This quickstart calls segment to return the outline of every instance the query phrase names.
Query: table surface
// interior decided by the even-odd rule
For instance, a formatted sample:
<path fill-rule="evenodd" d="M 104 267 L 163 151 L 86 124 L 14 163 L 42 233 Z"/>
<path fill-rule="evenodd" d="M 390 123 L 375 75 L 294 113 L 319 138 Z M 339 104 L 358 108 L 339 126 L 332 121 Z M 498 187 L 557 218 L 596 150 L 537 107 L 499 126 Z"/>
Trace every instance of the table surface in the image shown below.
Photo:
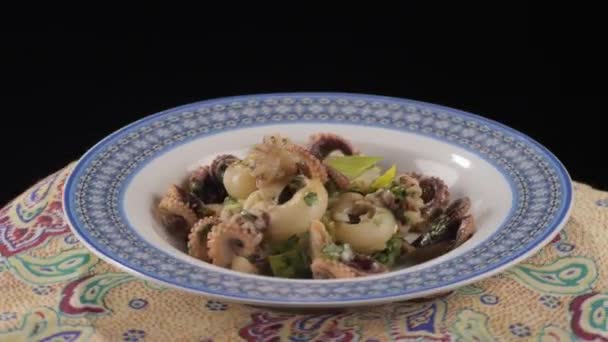
<path fill-rule="evenodd" d="M 608 266 L 608 194 L 579 183 L 575 184 L 574 207 L 566 228 L 535 255 L 498 275 L 433 298 L 346 310 L 296 311 L 280 311 L 220 301 L 160 286 L 119 271 L 91 253 L 71 233 L 62 212 L 61 199 L 62 185 L 70 171 L 68 167 L 36 184 L 0 211 L 0 341 L 237 341 L 400 341 L 418 340 L 433 341 L 510 341 L 514 340 L 555 341 L 589 340 L 604 341 L 608 339 Z"/>

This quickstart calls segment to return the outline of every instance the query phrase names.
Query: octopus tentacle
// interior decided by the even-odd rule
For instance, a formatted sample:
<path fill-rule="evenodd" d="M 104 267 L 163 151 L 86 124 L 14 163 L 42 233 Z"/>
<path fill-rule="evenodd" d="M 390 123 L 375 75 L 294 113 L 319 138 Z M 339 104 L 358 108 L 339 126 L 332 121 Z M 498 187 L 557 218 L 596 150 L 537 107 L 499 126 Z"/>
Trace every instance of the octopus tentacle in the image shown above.
<path fill-rule="evenodd" d="M 198 220 L 197 212 L 201 204 L 190 197 L 188 193 L 187 193 L 176 185 L 171 185 L 164 196 L 159 203 L 158 207 L 161 220 L 164 226 L 177 236 L 185 238 L 188 234 L 191 226 Z"/>
<path fill-rule="evenodd" d="M 466 216 L 471 207 L 471 202 L 468 197 L 464 197 L 458 199 L 451 203 L 445 211 L 445 214 L 452 220 L 461 219 Z"/>
<path fill-rule="evenodd" d="M 217 182 L 222 183 L 223 181 L 223 176 L 226 169 L 233 163 L 239 161 L 239 158 L 233 155 L 227 154 L 223 154 L 225 155 L 220 155 L 216 157 L 213 161 L 210 166 L 210 174 Z"/>
<path fill-rule="evenodd" d="M 305 168 L 304 172 L 308 173 L 307 176 L 312 179 L 318 179 L 324 184 L 328 179 L 328 175 L 325 167 L 319 159 L 317 158 L 305 148 L 301 146 L 293 144 L 286 145 L 286 150 L 293 154 L 298 162 L 300 162 Z"/>
<path fill-rule="evenodd" d="M 188 241 L 187 245 L 188 249 L 188 253 L 192 256 L 198 259 L 205 261 L 209 261 L 208 249 L 207 244 L 207 236 L 213 226 L 218 224 L 221 222 L 219 218 L 215 217 L 205 217 L 197 222 L 192 228 L 190 233 L 188 237 Z"/>
<path fill-rule="evenodd" d="M 328 175 L 329 178 L 334 181 L 338 188 L 342 190 L 346 190 L 349 189 L 350 183 L 350 181 L 347 176 L 327 165 L 325 165 L 326 171 Z"/>
<path fill-rule="evenodd" d="M 222 267 L 229 267 L 232 263 L 234 256 L 240 256 L 247 257 L 253 255 L 256 251 L 258 246 L 263 238 L 262 233 L 254 230 L 245 228 L 234 222 L 224 222 L 214 226 L 208 236 L 208 254 L 214 265 Z"/>
<path fill-rule="evenodd" d="M 418 179 L 409 174 L 403 174 L 398 177 L 398 181 L 404 188 L 407 194 L 405 198 L 401 203 L 401 205 L 403 212 L 403 216 L 405 219 L 404 230 L 415 229 L 418 223 L 422 222 L 423 218 L 421 213 L 424 203 L 421 197 L 422 193 Z"/>
<path fill-rule="evenodd" d="M 215 203 L 222 203 L 227 194 L 226 190 L 224 187 L 223 183 L 212 176 L 211 168 L 208 166 L 202 166 L 192 172 L 189 179 L 190 191 L 206 204 Z"/>
<path fill-rule="evenodd" d="M 435 210 L 444 208 L 449 202 L 450 193 L 448 187 L 443 180 L 437 177 L 433 177 L 425 176 L 421 174 L 413 172 L 405 174 L 417 180 L 422 192 L 421 195 L 424 205 L 421 209 L 422 216 L 427 220 Z"/>
<path fill-rule="evenodd" d="M 320 258 L 322 255 L 322 251 L 323 247 L 333 242 L 331 237 L 327 231 L 324 224 L 316 219 L 312 223 L 309 229 L 309 245 L 311 258 L 314 259 Z"/>
<path fill-rule="evenodd" d="M 403 255 L 408 255 L 413 253 L 416 249 L 415 247 L 411 245 L 408 241 L 404 239 L 402 242 L 401 251 Z"/>
<path fill-rule="evenodd" d="M 292 155 L 285 149 L 292 143 L 286 138 L 284 138 L 277 134 L 265 136 L 261 144 L 256 144 L 250 152 L 245 162 L 248 166 L 252 175 L 256 178 L 259 185 L 269 184 L 276 180 L 284 178 L 293 175 L 297 172 L 297 165 Z"/>
<path fill-rule="evenodd" d="M 465 242 L 474 234 L 475 230 L 475 223 L 472 215 L 468 215 L 461 218 L 461 222 L 456 236 L 454 248 L 460 246 Z"/>
<path fill-rule="evenodd" d="M 320 258 L 316 258 L 311 265 L 311 269 L 314 279 L 332 279 L 353 278 L 359 275 L 357 271 L 351 267 L 344 264 L 338 261 L 334 260 Z"/>
<path fill-rule="evenodd" d="M 357 151 L 349 141 L 341 136 L 331 133 L 318 133 L 310 136 L 308 146 L 310 153 L 321 160 L 325 159 L 332 152 L 338 150 L 345 155 L 352 155 L 357 154 Z"/>
<path fill-rule="evenodd" d="M 421 197 L 424 203 L 424 207 L 422 209 L 423 216 L 428 216 L 434 210 L 445 207 L 448 203 L 450 194 L 447 186 L 439 177 L 423 177 L 419 179 L 419 185 L 422 191 Z"/>
<path fill-rule="evenodd" d="M 358 152 L 348 140 L 338 135 L 331 133 L 318 133 L 310 136 L 308 146 L 309 152 L 320 160 L 323 160 L 333 152 L 338 151 L 345 155 L 351 155 L 358 154 Z M 332 179 L 339 189 L 346 190 L 350 187 L 350 180 L 344 175 L 330 166 L 323 164 L 324 165 L 329 178 Z"/>

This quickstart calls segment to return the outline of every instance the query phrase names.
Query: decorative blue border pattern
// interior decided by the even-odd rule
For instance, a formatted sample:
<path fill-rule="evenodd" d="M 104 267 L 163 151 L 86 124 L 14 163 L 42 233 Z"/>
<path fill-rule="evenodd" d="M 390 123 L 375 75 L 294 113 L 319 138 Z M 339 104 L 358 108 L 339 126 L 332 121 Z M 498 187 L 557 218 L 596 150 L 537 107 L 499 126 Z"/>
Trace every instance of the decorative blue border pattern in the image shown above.
<path fill-rule="evenodd" d="M 66 185 L 65 198 L 65 211 L 75 231 L 85 243 L 115 263 L 138 274 L 196 292 L 261 303 L 293 304 L 361 302 L 377 299 L 403 298 L 416 294 L 443 288 L 496 270 L 523 255 L 553 234 L 565 220 L 571 204 L 571 181 L 564 167 L 550 152 L 526 136 L 505 126 L 475 115 L 440 106 L 408 100 L 368 95 L 329 93 L 295 93 L 242 96 L 194 103 L 149 116 L 113 134 L 91 149 L 76 166 Z M 207 269 L 187 263 L 151 246 L 135 233 L 121 210 L 123 192 L 130 180 L 147 162 L 181 144 L 220 132 L 268 124 L 293 124 L 310 122 L 349 124 L 379 127 L 429 136 L 471 151 L 494 165 L 508 179 L 514 195 L 513 209 L 502 227 L 478 247 L 454 259 L 408 273 L 391 273 L 382 278 L 335 281 L 320 284 L 313 281 L 289 281 L 276 278 L 244 278 L 238 274 Z"/>

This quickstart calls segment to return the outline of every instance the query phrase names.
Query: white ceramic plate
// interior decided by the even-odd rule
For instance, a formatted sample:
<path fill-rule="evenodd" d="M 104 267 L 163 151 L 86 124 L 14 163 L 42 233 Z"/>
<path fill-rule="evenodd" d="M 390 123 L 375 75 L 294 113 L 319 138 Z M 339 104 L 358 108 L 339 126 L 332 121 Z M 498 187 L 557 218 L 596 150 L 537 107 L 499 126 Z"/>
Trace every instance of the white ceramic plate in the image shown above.
<path fill-rule="evenodd" d="M 225 300 L 260 305 L 298 307 L 336 307 L 375 304 L 421 297 L 454 289 L 497 273 L 529 256 L 553 238 L 566 222 L 571 205 L 572 184 L 565 168 L 549 151 L 521 133 L 497 123 L 472 114 L 435 105 L 408 100 L 366 95 L 327 93 L 295 93 L 242 96 L 194 103 L 149 116 L 118 131 L 97 144 L 82 157 L 66 183 L 64 202 L 65 211 L 74 232 L 91 250 L 105 260 L 135 275 L 170 286 Z M 311 133 L 332 132 L 348 137 L 365 154 L 384 156 L 387 163 L 395 161 L 400 170 L 415 171 L 440 177 L 447 183 L 454 198 L 467 195 L 472 201 L 472 210 L 477 226 L 477 233 L 462 246 L 429 262 L 380 275 L 344 280 L 293 280 L 244 274 L 216 267 L 193 258 L 177 248 L 179 244 L 166 234 L 154 213 L 155 204 L 171 183 L 181 182 L 193 167 L 211 161 L 217 154 L 230 153 L 241 155 L 264 135 L 276 132 L 303 143 Z"/>

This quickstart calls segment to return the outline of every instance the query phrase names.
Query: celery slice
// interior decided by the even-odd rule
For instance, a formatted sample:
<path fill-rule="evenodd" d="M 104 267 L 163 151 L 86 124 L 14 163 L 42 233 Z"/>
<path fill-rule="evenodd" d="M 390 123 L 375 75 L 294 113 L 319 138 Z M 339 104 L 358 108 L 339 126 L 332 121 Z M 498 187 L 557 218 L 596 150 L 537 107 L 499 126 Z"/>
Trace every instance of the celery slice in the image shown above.
<path fill-rule="evenodd" d="M 335 169 L 346 176 L 351 180 L 357 177 L 383 159 L 382 157 L 358 156 L 331 156 L 323 160 L 326 164 Z"/>
<path fill-rule="evenodd" d="M 376 179 L 371 185 L 371 187 L 375 190 L 389 186 L 392 182 L 396 175 L 396 167 L 394 164 L 392 167 L 388 169 L 385 173 Z"/>

